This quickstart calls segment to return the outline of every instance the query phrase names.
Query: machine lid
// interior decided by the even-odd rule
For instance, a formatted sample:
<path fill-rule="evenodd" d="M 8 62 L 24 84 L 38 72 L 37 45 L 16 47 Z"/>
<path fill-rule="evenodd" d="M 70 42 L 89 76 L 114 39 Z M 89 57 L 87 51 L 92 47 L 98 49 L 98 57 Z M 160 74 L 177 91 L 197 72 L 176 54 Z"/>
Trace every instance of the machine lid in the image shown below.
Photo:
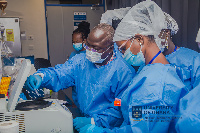
<path fill-rule="evenodd" d="M 19 96 L 21 92 L 25 82 L 28 76 L 31 69 L 31 61 L 27 59 L 25 59 L 25 61 L 24 59 L 21 67 L 18 73 L 15 83 L 14 83 L 12 91 L 10 96 L 8 100 L 8 110 L 9 112 L 13 112 L 15 108 L 19 98 Z"/>
<path fill-rule="evenodd" d="M 35 110 L 42 109 L 48 107 L 53 103 L 48 101 L 43 100 L 43 98 L 41 98 L 33 101 L 27 101 L 19 103 L 17 105 L 15 109 L 15 110 L 26 111 Z"/>

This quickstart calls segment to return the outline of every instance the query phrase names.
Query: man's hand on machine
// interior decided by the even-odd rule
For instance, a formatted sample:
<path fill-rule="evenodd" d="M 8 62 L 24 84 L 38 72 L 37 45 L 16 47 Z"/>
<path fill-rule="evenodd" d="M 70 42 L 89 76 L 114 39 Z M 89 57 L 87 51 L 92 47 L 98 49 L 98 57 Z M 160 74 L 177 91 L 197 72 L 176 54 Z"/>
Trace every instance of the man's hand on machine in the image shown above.
<path fill-rule="evenodd" d="M 42 82 L 42 80 L 41 76 L 37 75 L 30 75 L 27 79 L 25 83 L 24 88 L 29 91 L 33 91 L 37 90 L 40 86 Z"/>

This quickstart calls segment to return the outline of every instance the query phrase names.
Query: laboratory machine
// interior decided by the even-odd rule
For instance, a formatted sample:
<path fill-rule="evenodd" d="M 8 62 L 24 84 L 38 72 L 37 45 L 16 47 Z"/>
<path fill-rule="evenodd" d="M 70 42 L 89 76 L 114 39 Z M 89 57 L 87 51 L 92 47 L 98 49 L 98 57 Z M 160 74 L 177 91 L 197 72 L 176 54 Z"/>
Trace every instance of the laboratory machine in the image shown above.
<path fill-rule="evenodd" d="M 31 69 L 31 64 L 30 60 L 25 59 L 22 64 L 22 66 L 19 71 L 17 78 L 13 86 L 13 88 L 11 94 L 9 98 L 0 98 L 0 122 L 11 121 L 15 121 L 19 123 L 19 133 L 73 133 L 73 119 L 72 114 L 67 107 L 61 104 L 60 104 L 59 100 L 55 99 L 41 99 L 32 101 L 30 100 L 19 100 L 19 96 L 29 73 Z"/>

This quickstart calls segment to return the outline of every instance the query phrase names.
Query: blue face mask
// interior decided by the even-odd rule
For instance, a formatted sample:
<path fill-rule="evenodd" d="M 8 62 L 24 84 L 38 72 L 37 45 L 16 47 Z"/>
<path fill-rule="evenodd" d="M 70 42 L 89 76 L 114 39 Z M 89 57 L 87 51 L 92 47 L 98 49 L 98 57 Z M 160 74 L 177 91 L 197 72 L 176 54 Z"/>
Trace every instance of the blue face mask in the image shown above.
<path fill-rule="evenodd" d="M 81 43 L 73 43 L 73 46 L 76 51 L 79 51 L 83 48 L 83 44 Z"/>
<path fill-rule="evenodd" d="M 125 52 L 123 56 L 123 57 L 127 62 L 128 63 L 133 66 L 140 66 L 144 64 L 145 63 L 145 59 L 143 54 L 141 50 L 142 49 L 142 45 L 140 45 L 141 47 L 140 52 L 136 55 L 132 54 L 131 50 L 130 52 L 130 47 L 132 46 L 133 40 L 130 46 Z"/>

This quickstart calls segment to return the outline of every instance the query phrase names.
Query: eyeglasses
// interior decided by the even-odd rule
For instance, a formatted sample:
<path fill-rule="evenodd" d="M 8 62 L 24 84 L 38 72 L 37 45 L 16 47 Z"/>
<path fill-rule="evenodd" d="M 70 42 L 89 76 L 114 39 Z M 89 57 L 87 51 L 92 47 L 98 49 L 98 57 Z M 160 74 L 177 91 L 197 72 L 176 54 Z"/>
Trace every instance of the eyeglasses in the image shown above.
<path fill-rule="evenodd" d="M 125 45 L 129 40 L 130 39 L 127 40 L 123 43 L 122 44 L 119 48 L 118 46 L 118 50 L 122 53 L 124 53 L 122 52 L 126 50 L 122 48 L 124 45 L 125 47 Z"/>
<path fill-rule="evenodd" d="M 84 48 L 92 51 L 92 52 L 96 52 L 98 51 L 94 49 L 89 47 L 90 46 L 85 45 Z"/>
<path fill-rule="evenodd" d="M 96 52 L 100 53 L 104 52 L 103 53 L 107 51 L 111 46 L 110 46 L 104 51 L 105 48 L 97 50 L 89 47 L 90 46 L 85 45 L 84 48 L 92 51 L 92 52 Z"/>
<path fill-rule="evenodd" d="M 118 46 L 119 51 L 121 52 L 125 50 L 126 49 L 121 48 L 126 45 L 126 44 L 129 40 L 134 39 L 131 41 L 134 41 L 135 37 L 131 37 L 133 38 L 127 40 L 123 43 L 122 44 L 119 48 Z"/>
<path fill-rule="evenodd" d="M 129 40 L 129 39 L 125 41 L 119 48 L 120 50 Z"/>

